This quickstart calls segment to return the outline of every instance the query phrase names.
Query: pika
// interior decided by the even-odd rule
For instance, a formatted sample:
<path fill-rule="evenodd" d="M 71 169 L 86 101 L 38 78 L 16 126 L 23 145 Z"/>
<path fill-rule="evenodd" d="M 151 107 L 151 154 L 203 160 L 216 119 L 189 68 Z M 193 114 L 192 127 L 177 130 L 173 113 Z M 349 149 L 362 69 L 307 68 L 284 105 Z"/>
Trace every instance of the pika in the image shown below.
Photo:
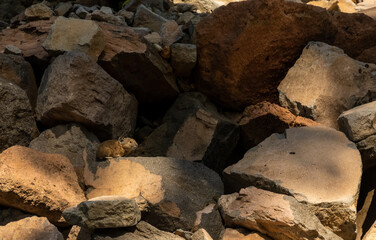
<path fill-rule="evenodd" d="M 137 142 L 134 139 L 130 138 L 120 138 L 117 140 L 108 140 L 103 142 L 98 146 L 96 154 L 97 159 L 102 160 L 110 158 L 127 156 L 130 152 L 134 151 L 138 146 Z"/>

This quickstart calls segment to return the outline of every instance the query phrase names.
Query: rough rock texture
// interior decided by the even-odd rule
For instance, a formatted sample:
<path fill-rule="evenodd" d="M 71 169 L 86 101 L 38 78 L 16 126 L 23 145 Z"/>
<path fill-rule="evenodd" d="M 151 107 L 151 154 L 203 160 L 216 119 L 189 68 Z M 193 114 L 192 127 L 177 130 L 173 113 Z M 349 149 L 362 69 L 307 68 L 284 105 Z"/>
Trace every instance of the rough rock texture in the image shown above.
<path fill-rule="evenodd" d="M 54 15 L 54 12 L 47 6 L 43 3 L 38 3 L 40 4 L 35 4 L 27 8 L 24 13 L 26 18 L 33 20 L 49 19 L 50 18 Z"/>
<path fill-rule="evenodd" d="M 108 231 L 104 231 L 100 233 L 94 235 L 93 240 L 152 240 L 183 240 L 185 239 L 171 233 L 162 231 L 143 221 L 139 222 L 136 227 L 137 228 L 124 230 L 119 229 Z"/>
<path fill-rule="evenodd" d="M 248 106 L 244 111 L 240 120 L 239 119 L 240 133 L 240 137 L 243 148 L 248 150 L 250 148 L 255 146 L 274 133 L 283 133 L 287 128 L 305 126 L 315 126 L 320 125 L 310 119 L 294 116 L 290 111 L 275 104 L 264 101 L 255 105 Z"/>
<path fill-rule="evenodd" d="M 37 137 L 39 133 L 34 116 L 30 102 L 24 91 L 19 87 L 13 83 L 9 82 L 1 77 L 0 78 L 0 131 L 1 132 L 0 139 L 0 152 L 14 145 L 20 145 L 27 146 L 33 138 Z"/>
<path fill-rule="evenodd" d="M 86 53 L 94 59 L 96 60 L 103 50 L 105 45 L 105 42 L 102 30 L 100 28 L 94 21 L 60 17 L 58 17 L 52 26 L 48 36 L 43 45 L 44 48 L 49 51 L 61 52 L 62 51 L 71 51 L 75 50 L 82 51 Z"/>
<path fill-rule="evenodd" d="M 147 112 L 151 110 L 159 109 L 163 106 L 167 106 L 175 99 L 179 92 L 178 88 L 174 79 L 171 66 L 164 60 L 160 56 L 154 49 L 141 42 L 142 36 L 133 30 L 129 28 L 114 26 L 107 24 L 100 24 L 105 34 L 106 45 L 104 51 L 99 60 L 99 64 L 113 77 L 119 81 L 130 92 L 135 95 L 140 104 L 140 111 Z"/>
<path fill-rule="evenodd" d="M 354 60 L 345 54 L 341 49 L 319 42 L 310 42 L 305 48 L 301 56 L 290 70 L 278 87 L 280 103 L 294 114 L 314 119 L 318 122 L 330 127 L 338 128 L 337 119 L 340 114 L 344 111 L 352 108 L 360 104 L 364 101 L 369 101 L 368 96 L 373 96 L 376 92 L 376 84 L 374 72 L 376 71 L 376 65 L 364 63 Z"/>
<path fill-rule="evenodd" d="M 261 234 L 253 232 L 253 233 L 248 231 L 244 229 L 238 229 L 226 228 L 223 234 L 220 239 L 221 240 L 271 240 L 270 238 Z"/>
<path fill-rule="evenodd" d="M 355 232 L 356 204 L 362 172 L 362 164 L 359 152 L 354 143 L 350 142 L 343 133 L 330 128 L 322 127 L 302 127 L 287 129 L 285 134 L 274 134 L 254 148 L 250 149 L 238 163 L 225 169 L 224 174 L 226 186 L 231 186 L 237 189 L 251 185 L 278 193 L 282 193 L 294 196 L 298 201 L 307 204 L 315 213 L 323 224 L 345 239 L 353 239 Z"/>
<path fill-rule="evenodd" d="M 234 193 L 230 195 L 225 195 L 220 198 L 218 202 L 221 212 L 227 227 L 233 227 L 240 226 L 266 234 L 276 240 L 283 240 L 290 239 L 294 240 L 309 239 L 327 239 L 338 240 L 343 239 L 331 232 L 321 224 L 319 220 L 305 205 L 300 203 L 294 197 L 274 193 L 252 187 L 241 189 L 239 193 Z"/>
<path fill-rule="evenodd" d="M 345 133 L 349 139 L 355 142 L 362 140 L 372 135 L 376 134 L 376 101 L 370 103 L 361 105 L 357 107 L 353 108 L 342 113 L 338 118 L 339 129 Z"/>
<path fill-rule="evenodd" d="M 5 240 L 9 239 L 10 240 L 14 239 L 31 240 L 41 239 L 46 240 L 62 240 L 64 239 L 62 235 L 55 226 L 50 223 L 47 218 L 43 217 L 39 217 L 33 216 L 35 217 L 30 217 L 14 222 L 12 222 L 4 226 L 0 226 L 0 238 Z"/>
<path fill-rule="evenodd" d="M 135 14 L 134 18 L 133 27 L 146 27 L 155 32 L 159 32 L 163 24 L 167 22 L 168 20 L 150 10 L 143 5 L 141 5 L 137 8 L 137 12 Z"/>
<path fill-rule="evenodd" d="M 122 158 L 112 159 L 102 163 L 97 169 L 95 175 L 88 171 L 85 176 L 90 187 L 86 193 L 89 198 L 106 195 L 122 195 L 129 198 L 135 198 L 141 196 L 146 199 L 150 206 L 150 212 L 145 220 L 157 227 L 163 230 L 173 231 L 179 228 L 189 230 L 194 226 L 197 212 L 205 208 L 214 198 L 223 194 L 223 185 L 219 176 L 214 172 L 201 164 L 169 158 L 157 157 L 139 157 L 135 158 Z"/>
<path fill-rule="evenodd" d="M 62 211 L 85 200 L 85 197 L 77 181 L 77 177 L 71 164 L 67 158 L 61 155 L 55 154 L 46 154 L 29 148 L 18 146 L 14 146 L 4 151 L 0 156 L 0 204 L 17 208 L 28 212 L 47 217 L 50 221 L 55 223 L 64 221 L 61 217 Z"/>
<path fill-rule="evenodd" d="M 127 25 L 123 17 L 119 16 L 116 16 L 112 14 L 107 14 L 100 10 L 96 10 L 90 15 L 92 20 L 100 21 L 105 22 L 116 25 L 123 26 L 127 26 Z"/>
<path fill-rule="evenodd" d="M 193 68 L 195 67 L 197 59 L 197 52 L 196 45 L 190 44 L 174 43 L 176 44 L 171 45 L 171 63 L 174 70 L 177 75 L 183 77 L 189 77 Z"/>
<path fill-rule="evenodd" d="M 63 212 L 63 216 L 68 223 L 73 225 L 77 225 L 91 229 L 110 228 L 118 228 L 134 226 L 141 220 L 141 213 L 135 201 L 122 196 L 104 196 L 95 198 L 83 202 L 74 207 L 67 209 Z"/>
<path fill-rule="evenodd" d="M 23 57 L 10 54 L 0 54 L 0 76 L 7 80 L 16 84 L 25 91 L 30 101 L 32 107 L 34 108 L 36 104 L 37 96 L 37 87 L 34 75 L 33 69 L 30 64 L 23 59 Z"/>
<path fill-rule="evenodd" d="M 357 147 L 359 150 L 360 151 L 363 163 L 363 169 L 366 170 L 376 166 L 376 135 L 373 135 L 357 143 Z"/>
<path fill-rule="evenodd" d="M 103 70 L 94 60 L 84 53 L 80 52 L 68 52 L 56 58 L 46 71 L 43 77 L 39 91 L 36 110 L 37 116 L 44 124 L 50 126 L 64 122 L 72 122 L 81 123 L 94 132 L 101 139 L 115 138 L 128 136 L 133 134 L 134 128 L 136 123 L 137 109 L 137 100 L 131 95 L 114 79 Z"/>
<path fill-rule="evenodd" d="M 219 237 L 224 229 L 224 227 L 222 224 L 222 219 L 219 212 L 217 207 L 216 204 L 210 204 L 202 210 L 196 213 L 196 219 L 192 231 L 199 229 L 205 229 L 213 239 L 219 239 Z"/>
<path fill-rule="evenodd" d="M 205 229 L 200 229 L 198 230 L 192 235 L 191 240 L 213 240 L 213 239 L 208 233 Z"/>
<path fill-rule="evenodd" d="M 88 164 L 89 168 L 95 165 L 97 148 L 100 142 L 94 134 L 88 131 L 83 127 L 78 124 L 69 124 L 67 125 L 60 125 L 44 131 L 38 137 L 31 141 L 29 147 L 36 150 L 47 153 L 54 153 L 63 155 L 69 159 L 73 166 L 78 177 L 79 182 L 82 188 L 84 188 L 84 174 L 85 164 Z"/>
<path fill-rule="evenodd" d="M 147 137 L 143 143 L 135 151 L 131 156 L 165 156 L 192 161 L 201 161 L 210 168 L 218 172 L 222 171 L 226 165 L 229 157 L 236 145 L 238 140 L 238 130 L 236 125 L 223 117 L 217 111 L 215 106 L 202 94 L 195 92 L 181 94 L 163 118 L 163 123 Z"/>
<path fill-rule="evenodd" d="M 197 82 L 198 89 L 223 106 L 229 108 L 240 110 L 245 107 L 263 101 L 277 102 L 278 96 L 276 89 L 279 83 L 300 55 L 303 49 L 309 41 L 323 41 L 344 49 L 346 53 L 353 57 L 358 56 L 363 50 L 375 45 L 374 40 L 376 36 L 376 21 L 366 16 L 359 14 L 348 14 L 336 12 L 328 12 L 324 9 L 289 1 L 277 0 L 257 0 L 229 4 L 216 10 L 208 17 L 203 19 L 196 27 L 199 75 Z"/>

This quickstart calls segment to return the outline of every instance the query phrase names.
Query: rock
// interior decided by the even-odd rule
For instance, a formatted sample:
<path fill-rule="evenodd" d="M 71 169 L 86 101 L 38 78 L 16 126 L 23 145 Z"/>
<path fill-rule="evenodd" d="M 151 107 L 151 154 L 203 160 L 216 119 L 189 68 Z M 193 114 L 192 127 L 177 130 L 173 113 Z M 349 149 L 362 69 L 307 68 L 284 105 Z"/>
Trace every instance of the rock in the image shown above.
<path fill-rule="evenodd" d="M 196 80 L 197 88 L 217 103 L 226 108 L 237 110 L 241 110 L 245 107 L 265 100 L 274 103 L 278 101 L 277 87 L 287 72 L 299 57 L 302 51 L 309 41 L 320 41 L 340 47 L 351 57 L 357 57 L 362 51 L 375 45 L 372 39 L 376 39 L 376 21 L 366 16 L 359 14 L 349 14 L 337 12 L 330 12 L 313 6 L 281 0 L 257 0 L 231 3 L 224 7 L 217 9 L 214 13 L 200 21 L 196 28 L 198 57 L 198 76 Z"/>
<path fill-rule="evenodd" d="M 8 224 L 9 223 L 24 219 L 25 218 L 34 216 L 31 214 L 29 214 L 21 211 L 17 209 L 13 208 L 0 207 L 0 226 L 4 226 Z"/>
<path fill-rule="evenodd" d="M 29 99 L 31 105 L 34 110 L 37 98 L 37 87 L 32 66 L 20 56 L 13 55 L 9 54 L 0 54 L 0 77 L 2 77 L 8 81 L 15 84 L 25 91 Z"/>
<path fill-rule="evenodd" d="M 217 207 L 216 204 L 210 204 L 202 210 L 196 213 L 196 218 L 194 226 L 192 230 L 193 231 L 200 229 L 205 229 L 209 235 L 215 239 L 219 239 L 219 237 L 224 229 L 223 225 L 222 224 L 222 219 L 219 212 Z"/>
<path fill-rule="evenodd" d="M 95 10 L 91 15 L 91 19 L 93 20 L 107 22 L 111 24 L 117 25 L 120 26 L 127 26 L 127 25 L 124 19 L 120 16 L 116 16 L 112 14 L 104 13 L 103 11 L 99 10 Z"/>
<path fill-rule="evenodd" d="M 224 180 L 227 186 L 231 186 L 237 190 L 251 185 L 278 193 L 290 195 L 308 206 L 320 220 L 324 226 L 328 227 L 341 237 L 345 239 L 353 239 L 355 235 L 356 202 L 359 192 L 359 188 L 362 172 L 362 164 L 359 152 L 354 143 L 350 142 L 343 133 L 327 127 L 303 127 L 287 129 L 284 134 L 274 134 L 255 147 L 249 150 L 240 161 L 224 170 Z"/>
<path fill-rule="evenodd" d="M 102 6 L 100 9 L 100 11 L 106 14 L 113 14 L 113 12 L 112 8 L 106 6 Z"/>
<path fill-rule="evenodd" d="M 63 236 L 54 225 L 53 225 L 44 217 L 38 217 L 34 216 L 34 217 L 25 218 L 21 220 L 7 224 L 6 226 L 0 226 L 0 237 L 3 239 L 14 239 L 33 240 L 37 239 L 56 240 L 64 240 Z"/>
<path fill-rule="evenodd" d="M 196 46 L 192 44 L 186 44 L 176 43 L 172 45 L 171 46 L 171 63 L 174 70 L 177 75 L 183 77 L 189 77 L 191 73 L 193 68 L 195 67 L 197 59 L 197 53 Z"/>
<path fill-rule="evenodd" d="M 143 221 L 139 222 L 136 227 L 136 228 L 131 230 L 125 229 L 127 230 L 121 229 L 114 229 L 107 231 L 102 232 L 94 235 L 93 240 L 149 240 L 147 239 L 154 240 L 183 240 L 185 239 L 171 233 L 162 231 Z"/>
<path fill-rule="evenodd" d="M 75 12 L 75 13 L 78 17 L 82 19 L 87 19 L 85 18 L 89 15 L 89 11 L 87 11 L 85 7 L 81 6 L 82 7 L 78 7 Z"/>
<path fill-rule="evenodd" d="M 236 229 L 226 228 L 224 233 L 220 239 L 221 240 L 272 240 L 268 237 L 254 232 L 252 233 L 244 229 Z"/>
<path fill-rule="evenodd" d="M 200 229 L 198 230 L 192 235 L 191 240 L 213 240 L 213 239 L 208 233 L 205 229 Z"/>
<path fill-rule="evenodd" d="M 183 3 L 175 3 L 173 9 L 174 9 L 178 12 L 182 13 L 189 12 L 196 12 L 197 10 L 197 8 L 195 4 Z"/>
<path fill-rule="evenodd" d="M 183 38 L 184 34 L 181 29 L 181 28 L 175 21 L 169 20 L 161 26 L 160 33 L 160 34 L 162 38 L 162 46 L 169 46 L 174 43 Z"/>
<path fill-rule="evenodd" d="M 63 216 L 69 224 L 76 225 L 91 229 L 112 228 L 118 228 L 134 226 L 141 220 L 141 213 L 135 201 L 121 196 L 103 196 L 95 198 L 82 202 L 74 207 L 67 209 L 63 212 Z"/>
<path fill-rule="evenodd" d="M 67 125 L 59 125 L 43 132 L 38 137 L 31 141 L 29 147 L 38 151 L 49 153 L 61 154 L 69 159 L 78 177 L 78 180 L 83 190 L 85 185 L 84 178 L 84 170 L 87 163 L 88 167 L 95 166 L 97 148 L 100 143 L 96 136 L 78 124 L 69 124 Z"/>
<path fill-rule="evenodd" d="M 41 122 L 47 126 L 52 126 L 64 122 L 73 122 L 80 123 L 95 133 L 101 140 L 105 139 L 123 137 L 132 135 L 135 127 L 137 114 L 137 100 L 131 95 L 127 93 L 120 83 L 107 74 L 94 60 L 84 53 L 80 52 L 68 52 L 56 58 L 46 71 L 43 77 L 39 91 L 36 109 L 37 117 Z"/>
<path fill-rule="evenodd" d="M 54 9 L 55 12 L 57 16 L 64 16 L 70 11 L 72 7 L 72 3 L 70 2 L 59 2 Z"/>
<path fill-rule="evenodd" d="M 152 44 L 160 44 L 158 45 L 162 44 L 162 39 L 160 35 L 156 32 L 153 32 L 145 36 L 144 37 L 145 40 Z"/>
<path fill-rule="evenodd" d="M 185 25 L 188 24 L 191 19 L 195 17 L 195 15 L 191 12 L 185 12 L 177 19 L 176 23 L 177 21 L 177 24 L 181 25 Z"/>
<path fill-rule="evenodd" d="M 25 10 L 25 14 L 26 18 L 33 20 L 49 19 L 50 18 L 54 15 L 54 12 L 47 6 L 43 3 L 37 3 L 39 4 L 35 4 L 29 7 Z"/>
<path fill-rule="evenodd" d="M 119 16 L 123 17 L 128 25 L 132 25 L 133 21 L 134 13 L 130 11 L 128 11 L 123 8 L 124 9 L 122 9 L 116 14 Z"/>
<path fill-rule="evenodd" d="M 338 128 L 337 119 L 340 114 L 344 111 L 352 108 L 359 104 L 366 95 L 376 93 L 376 88 L 374 72 L 376 71 L 376 65 L 363 63 L 352 59 L 344 53 L 341 49 L 319 42 L 310 42 L 303 51 L 302 55 L 288 72 L 286 76 L 278 87 L 280 102 L 282 106 L 287 108 L 294 114 L 310 118 L 329 127 Z M 330 85 L 331 88 L 325 87 Z"/>
<path fill-rule="evenodd" d="M 67 208 L 74 206 L 86 199 L 77 181 L 77 177 L 71 164 L 67 158 L 61 155 L 55 154 L 47 154 L 28 148 L 19 146 L 15 146 L 3 151 L 0 155 L 0 177 L 2 180 L 0 187 L 0 204 L 17 208 L 27 212 L 34 213 L 40 216 L 47 217 L 52 223 L 66 223 L 61 217 L 62 212 Z"/>
<path fill-rule="evenodd" d="M 130 0 L 121 8 L 127 11 L 136 12 L 139 6 L 142 5 L 148 8 L 161 11 L 162 12 L 166 11 L 167 10 L 164 5 L 164 1 L 162 0 Z"/>
<path fill-rule="evenodd" d="M 363 165 L 363 169 L 366 170 L 376 166 L 376 135 L 372 135 L 361 141 L 357 143 L 357 147 L 361 154 Z"/>
<path fill-rule="evenodd" d="M 177 0 L 173 2 L 177 4 L 186 4 L 193 5 L 195 6 L 195 10 L 199 12 L 210 13 L 221 6 L 225 5 L 230 2 L 232 2 L 233 1 L 229 1 L 223 0 L 225 1 L 217 0 L 219 1 L 205 0 Z"/>
<path fill-rule="evenodd" d="M 158 52 L 141 41 L 143 34 L 137 32 L 132 28 L 118 27 L 107 24 L 100 24 L 105 34 L 106 45 L 104 51 L 99 60 L 99 64 L 113 77 L 123 84 L 124 87 L 135 95 L 140 104 L 140 112 L 159 112 L 160 108 L 164 109 L 171 104 L 179 93 L 172 71 L 171 66 L 159 56 Z"/>
<path fill-rule="evenodd" d="M 150 29 L 155 32 L 159 32 L 162 27 L 162 25 L 168 21 L 168 20 L 150 10 L 143 5 L 141 5 L 137 8 L 137 12 L 135 14 L 134 18 L 133 27 L 146 27 Z"/>
<path fill-rule="evenodd" d="M 93 230 L 85 228 L 75 225 L 70 229 L 70 230 L 66 239 L 67 240 L 81 240 L 92 239 L 91 236 L 93 232 Z"/>
<path fill-rule="evenodd" d="M 339 129 L 346 134 L 349 139 L 355 142 L 362 140 L 372 135 L 376 134 L 376 101 L 370 103 L 359 106 L 343 112 L 338 118 Z"/>
<path fill-rule="evenodd" d="M 293 239 L 291 240 L 310 239 L 329 239 L 338 240 L 343 239 L 331 232 L 321 224 L 319 220 L 305 205 L 300 203 L 294 198 L 290 196 L 270 192 L 253 187 L 248 187 L 239 191 L 241 192 L 222 196 L 218 202 L 221 212 L 225 222 L 226 226 L 233 227 L 240 226 L 266 234 L 276 240 Z"/>
<path fill-rule="evenodd" d="M 240 133 L 240 137 L 243 148 L 248 150 L 250 148 L 255 146 L 274 133 L 283 133 L 287 128 L 305 126 L 315 126 L 319 125 L 319 124 L 309 119 L 294 116 L 290 111 L 275 104 L 264 101 L 263 102 L 253 105 L 246 107 L 239 121 Z"/>
<path fill-rule="evenodd" d="M 96 60 L 103 50 L 105 45 L 103 33 L 99 26 L 93 21 L 89 20 L 69 19 L 62 17 L 58 17 L 52 26 L 48 36 L 43 45 L 44 48 L 49 51 L 53 51 L 57 52 L 78 50 L 86 53 L 94 59 Z"/>
<path fill-rule="evenodd" d="M 30 102 L 24 91 L 16 85 L 0 77 L 0 130 L 1 133 L 0 138 L 0 152 L 14 145 L 20 145 L 27 146 L 33 138 L 37 137 L 39 134 Z M 18 76 L 14 76 L 15 79 Z"/>
<path fill-rule="evenodd" d="M 213 197 L 220 196 L 223 192 L 223 186 L 220 177 L 215 173 L 201 164 L 193 163 L 187 161 L 161 157 L 131 157 L 111 159 L 100 163 L 97 170 L 94 174 L 87 170 L 85 177 L 90 187 L 87 192 L 88 198 L 106 195 L 121 195 L 128 198 L 135 198 L 141 195 L 150 204 L 150 211 L 144 220 L 163 230 L 173 231 L 179 228 L 188 230 L 192 228 L 196 219 L 196 213 L 206 207 L 213 199 Z"/>
<path fill-rule="evenodd" d="M 329 0 L 331 1 L 324 0 L 321 0 L 317 1 L 311 1 L 307 3 L 307 4 L 324 8 L 331 11 L 338 11 L 346 13 L 353 13 L 357 12 L 355 8 L 356 8 L 356 6 L 354 2 L 350 0 Z"/>
<path fill-rule="evenodd" d="M 163 118 L 163 123 L 151 133 L 131 156 L 164 156 L 176 158 L 189 161 L 201 161 L 210 168 L 220 173 L 227 164 L 228 159 L 237 144 L 239 133 L 236 125 L 222 116 L 218 113 L 215 106 L 202 94 L 195 92 L 180 94 L 178 98 Z"/>
<path fill-rule="evenodd" d="M 4 49 L 4 53 L 6 54 L 10 54 L 22 56 L 22 51 L 20 49 L 15 46 L 11 45 L 6 45 Z"/>

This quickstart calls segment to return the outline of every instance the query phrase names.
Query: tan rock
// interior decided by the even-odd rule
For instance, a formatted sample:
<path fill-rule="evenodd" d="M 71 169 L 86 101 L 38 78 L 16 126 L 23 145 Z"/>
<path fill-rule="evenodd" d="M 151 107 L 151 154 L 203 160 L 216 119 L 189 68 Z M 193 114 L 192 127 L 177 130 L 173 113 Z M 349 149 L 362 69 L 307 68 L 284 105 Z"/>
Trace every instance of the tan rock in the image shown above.
<path fill-rule="evenodd" d="M 220 240 L 271 240 L 270 238 L 261 234 L 253 232 L 250 232 L 244 229 L 238 229 L 226 228 L 225 231 Z"/>
<path fill-rule="evenodd" d="M 25 147 L 15 146 L 4 151 L 0 156 L 0 204 L 13 207 L 18 208 L 24 211 L 47 217 L 51 222 L 58 223 L 63 223 L 64 221 L 61 217 L 61 213 L 67 208 L 76 205 L 86 199 L 78 183 L 77 177 L 70 162 L 66 157 L 56 154 L 46 154 Z"/>
<path fill-rule="evenodd" d="M 349 13 L 353 13 L 357 12 L 355 8 L 356 8 L 356 6 L 354 2 L 350 0 L 329 0 L 331 1 L 325 0 L 321 0 L 319 1 L 311 1 L 307 3 L 307 4 L 324 8 L 328 10 L 341 11 L 339 12 Z"/>
<path fill-rule="evenodd" d="M 51 18 L 54 14 L 53 10 L 47 6 L 43 3 L 37 3 L 39 4 L 35 4 L 27 8 L 24 13 L 25 13 L 26 18 L 34 20 L 39 19 L 47 19 Z"/>
<path fill-rule="evenodd" d="M 201 229 L 198 230 L 192 235 L 191 240 L 213 240 L 213 239 L 208 233 L 206 230 L 201 228 Z"/>

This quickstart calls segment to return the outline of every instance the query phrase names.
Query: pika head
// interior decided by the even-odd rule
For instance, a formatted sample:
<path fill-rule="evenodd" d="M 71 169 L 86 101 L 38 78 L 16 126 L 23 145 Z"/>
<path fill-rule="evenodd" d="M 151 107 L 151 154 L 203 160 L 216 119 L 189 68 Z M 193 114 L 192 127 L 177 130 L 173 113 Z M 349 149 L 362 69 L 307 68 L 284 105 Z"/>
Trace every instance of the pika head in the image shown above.
<path fill-rule="evenodd" d="M 133 139 L 129 138 L 119 138 L 118 140 L 112 139 L 114 140 L 108 140 L 103 142 L 98 146 L 96 154 L 97 159 L 101 160 L 110 158 L 127 156 L 130 152 L 134 151 L 138 146 L 137 142 Z"/>
<path fill-rule="evenodd" d="M 134 139 L 130 138 L 119 138 L 119 142 L 120 144 L 123 148 L 128 150 L 128 153 L 136 149 L 138 146 L 137 142 Z"/>

